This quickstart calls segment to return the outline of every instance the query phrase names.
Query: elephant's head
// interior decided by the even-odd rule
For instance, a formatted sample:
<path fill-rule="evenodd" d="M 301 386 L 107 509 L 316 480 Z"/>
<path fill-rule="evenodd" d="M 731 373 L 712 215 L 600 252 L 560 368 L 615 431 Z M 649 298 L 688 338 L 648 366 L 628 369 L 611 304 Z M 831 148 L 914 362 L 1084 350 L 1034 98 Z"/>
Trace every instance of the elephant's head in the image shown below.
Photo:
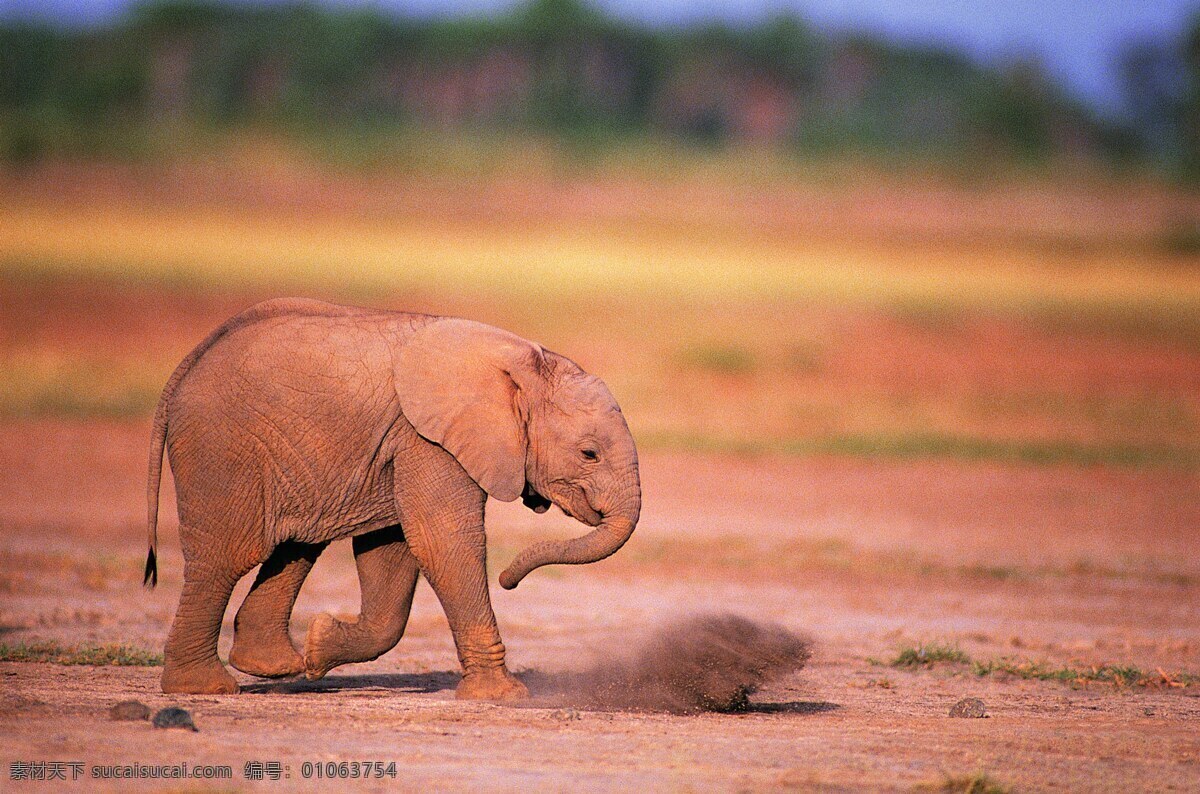
<path fill-rule="evenodd" d="M 446 448 L 489 495 L 506 502 L 522 497 L 527 507 L 542 513 L 553 503 L 569 515 L 595 529 L 579 538 L 537 543 L 522 551 L 500 576 L 500 585 L 511 590 L 527 573 L 546 564 L 581 564 L 601 560 L 617 551 L 630 538 L 640 514 L 641 492 L 636 448 L 621 411 L 605 385 L 570 360 L 502 330 L 466 320 L 444 318 L 419 329 L 398 351 L 394 373 L 402 412 L 421 436 Z"/>

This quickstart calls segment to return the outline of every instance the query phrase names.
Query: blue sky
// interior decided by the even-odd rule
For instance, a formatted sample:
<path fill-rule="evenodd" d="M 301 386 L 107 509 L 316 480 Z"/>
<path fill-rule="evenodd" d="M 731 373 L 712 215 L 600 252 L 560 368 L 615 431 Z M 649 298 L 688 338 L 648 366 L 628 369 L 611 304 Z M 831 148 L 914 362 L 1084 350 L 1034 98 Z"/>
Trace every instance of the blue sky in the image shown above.
<path fill-rule="evenodd" d="M 1119 100 L 1112 63 L 1122 44 L 1133 39 L 1177 36 L 1192 16 L 1200 13 L 1200 0 L 870 0 L 743 0 L 734 3 L 709 0 L 600 0 L 598 4 L 619 15 L 661 24 L 702 19 L 752 20 L 782 9 L 793 9 L 823 29 L 870 30 L 907 42 L 945 42 L 985 60 L 1020 54 L 1038 55 L 1052 72 L 1080 96 L 1104 108 L 1114 108 Z M 0 0 L 0 15 L 39 15 L 85 24 L 110 18 L 132 4 L 133 0 Z M 327 5 L 370 5 L 412 14 L 467 13 L 511 7 L 513 0 L 320 0 Z"/>

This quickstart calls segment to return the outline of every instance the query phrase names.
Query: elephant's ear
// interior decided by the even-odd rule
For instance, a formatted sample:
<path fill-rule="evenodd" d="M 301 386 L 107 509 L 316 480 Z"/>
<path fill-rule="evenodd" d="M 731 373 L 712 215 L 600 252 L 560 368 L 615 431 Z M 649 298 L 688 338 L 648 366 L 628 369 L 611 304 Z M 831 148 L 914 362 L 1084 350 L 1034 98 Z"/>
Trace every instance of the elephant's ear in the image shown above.
<path fill-rule="evenodd" d="M 403 414 L 421 436 L 442 446 L 454 456 L 470 476 L 491 496 L 502 501 L 514 501 L 524 490 L 527 443 L 527 419 L 521 406 L 529 403 L 518 398 L 523 385 L 531 389 L 545 363 L 541 347 L 500 329 L 462 319 L 443 319 L 420 328 L 396 353 L 394 380 Z"/>

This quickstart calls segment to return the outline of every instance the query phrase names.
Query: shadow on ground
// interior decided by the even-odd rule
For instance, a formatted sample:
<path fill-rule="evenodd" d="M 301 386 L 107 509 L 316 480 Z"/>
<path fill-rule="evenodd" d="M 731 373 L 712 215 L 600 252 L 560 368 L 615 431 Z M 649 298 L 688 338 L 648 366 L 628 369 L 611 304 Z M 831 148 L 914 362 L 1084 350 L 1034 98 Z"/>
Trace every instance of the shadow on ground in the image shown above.
<path fill-rule="evenodd" d="M 251 683 L 243 686 L 242 691 L 250 694 L 283 695 L 331 692 L 372 692 L 380 694 L 428 694 L 454 691 L 462 676 L 452 670 L 425 673 L 390 673 L 355 675 L 332 675 L 316 681 L 301 679 Z M 531 689 L 531 699 L 506 704 L 521 709 L 577 708 L 583 711 L 614 712 L 656 712 L 679 713 L 677 709 L 656 706 L 618 705 L 581 701 L 571 695 L 578 683 L 578 673 L 545 673 L 531 669 L 516 675 Z M 737 714 L 776 714 L 809 715 L 831 712 L 842 708 L 837 703 L 821 701 L 746 702 L 728 711 Z"/>
<path fill-rule="evenodd" d="M 278 681 L 265 681 L 242 685 L 242 692 L 254 694 L 295 694 L 360 690 L 382 690 L 424 694 L 455 689 L 462 677 L 457 673 L 446 671 L 423 673 L 391 673 L 352 675 L 330 675 L 315 681 L 301 678 Z"/>
<path fill-rule="evenodd" d="M 786 702 L 750 703 L 743 713 L 772 714 L 817 714 L 835 711 L 841 708 L 839 704 L 822 701 L 790 701 Z"/>

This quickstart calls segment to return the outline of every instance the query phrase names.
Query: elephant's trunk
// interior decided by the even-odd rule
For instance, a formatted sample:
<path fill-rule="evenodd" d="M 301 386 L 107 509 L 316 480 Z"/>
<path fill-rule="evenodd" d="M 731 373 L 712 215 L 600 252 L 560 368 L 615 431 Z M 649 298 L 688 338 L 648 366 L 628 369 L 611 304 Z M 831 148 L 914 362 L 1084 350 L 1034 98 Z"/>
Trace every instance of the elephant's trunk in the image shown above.
<path fill-rule="evenodd" d="M 506 589 L 513 589 L 529 573 L 535 569 L 548 564 L 585 564 L 602 560 L 619 550 L 630 537 L 636 525 L 640 511 L 640 499 L 631 508 L 605 515 L 597 527 L 581 537 L 558 541 L 545 541 L 534 544 L 524 549 L 500 575 L 499 582 Z"/>

